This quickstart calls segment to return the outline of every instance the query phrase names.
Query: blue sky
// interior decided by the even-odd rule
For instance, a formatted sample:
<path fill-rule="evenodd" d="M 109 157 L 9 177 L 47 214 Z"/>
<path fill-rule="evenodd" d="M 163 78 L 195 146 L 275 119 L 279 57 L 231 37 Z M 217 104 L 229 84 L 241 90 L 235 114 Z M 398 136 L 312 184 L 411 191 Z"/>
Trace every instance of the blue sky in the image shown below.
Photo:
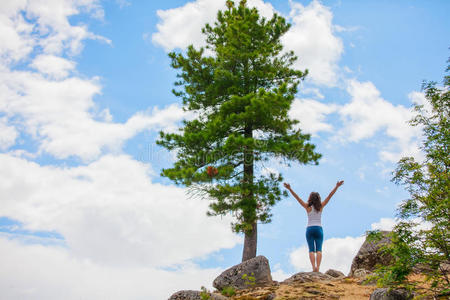
<path fill-rule="evenodd" d="M 159 176 L 161 168 L 172 166 L 174 156 L 156 145 L 155 140 L 159 130 L 174 131 L 186 116 L 181 109 L 181 101 L 170 93 L 177 74 L 170 68 L 169 51 L 183 51 L 190 43 L 197 47 L 205 44 L 199 30 L 207 22 L 211 22 L 225 1 L 214 0 L 176 1 L 89 0 L 77 1 L 42 0 L 36 1 L 10 1 L 0 6 L 0 155 L 0 299 L 80 299 L 164 299 L 177 290 L 207 287 L 222 270 L 241 261 L 242 237 L 230 232 L 231 217 L 217 218 L 206 217 L 207 201 L 188 197 L 184 189 Z M 447 1 L 279 1 L 248 0 L 249 5 L 256 6 L 266 18 L 278 11 L 293 25 L 282 41 L 286 49 L 293 50 L 299 58 L 296 68 L 309 69 L 310 74 L 300 88 L 290 112 L 304 131 L 312 134 L 312 141 L 323 156 L 318 166 L 282 166 L 275 160 L 264 166 L 261 172 L 280 172 L 302 198 L 306 198 L 311 191 L 318 191 L 324 198 L 340 178 L 346 182 L 332 199 L 323 216 L 325 239 L 322 272 L 331 267 L 348 273 L 352 259 L 363 240 L 365 231 L 375 228 L 388 229 L 393 225 L 396 206 L 408 193 L 390 182 L 391 173 L 400 157 L 410 154 L 420 159 L 420 131 L 406 123 L 413 116 L 411 105 L 425 101 L 420 89 L 423 80 L 441 81 L 448 56 L 449 21 L 447 17 L 450 5 Z M 307 216 L 294 199 L 290 196 L 273 207 L 273 223 L 259 226 L 258 253 L 269 257 L 274 279 L 281 280 L 299 271 L 309 271 L 304 232 Z"/>

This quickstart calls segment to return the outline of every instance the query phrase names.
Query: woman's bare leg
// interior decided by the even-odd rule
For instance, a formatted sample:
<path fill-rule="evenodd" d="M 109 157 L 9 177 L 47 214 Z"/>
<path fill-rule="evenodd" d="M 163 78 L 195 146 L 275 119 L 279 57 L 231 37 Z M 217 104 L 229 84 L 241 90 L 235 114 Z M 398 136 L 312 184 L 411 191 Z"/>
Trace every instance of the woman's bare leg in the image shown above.
<path fill-rule="evenodd" d="M 317 251 L 316 254 L 317 266 L 316 271 L 319 272 L 319 270 L 322 258 L 322 253 L 319 251 Z"/>
<path fill-rule="evenodd" d="M 315 253 L 313 252 L 309 252 L 309 256 L 310 260 L 311 263 L 313 268 L 313 272 L 317 271 L 316 270 L 315 257 Z"/>

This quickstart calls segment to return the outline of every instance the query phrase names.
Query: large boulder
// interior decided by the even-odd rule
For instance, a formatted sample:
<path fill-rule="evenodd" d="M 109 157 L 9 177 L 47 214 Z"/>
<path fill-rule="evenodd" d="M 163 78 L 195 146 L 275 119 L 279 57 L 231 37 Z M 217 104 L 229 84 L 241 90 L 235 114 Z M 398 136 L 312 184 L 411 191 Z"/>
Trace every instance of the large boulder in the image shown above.
<path fill-rule="evenodd" d="M 363 269 L 369 272 L 373 272 L 378 264 L 383 265 L 387 265 L 391 261 L 392 257 L 388 255 L 380 253 L 379 250 L 382 246 L 390 242 L 388 235 L 389 231 L 382 231 L 383 238 L 379 241 L 370 241 L 370 242 L 366 239 L 357 254 L 353 259 L 349 275 L 347 276 L 354 276 L 354 271 Z"/>
<path fill-rule="evenodd" d="M 295 274 L 289 278 L 283 281 L 284 284 L 288 284 L 296 282 L 297 283 L 313 282 L 320 281 L 327 281 L 335 279 L 335 278 L 329 275 L 318 272 L 300 272 Z"/>
<path fill-rule="evenodd" d="M 408 300 L 413 299 L 414 295 L 405 289 L 393 289 L 391 290 L 387 288 L 377 288 L 371 295 L 369 300 Z"/>
<path fill-rule="evenodd" d="M 216 289 L 221 290 L 226 287 L 230 286 L 238 290 L 249 288 L 255 286 L 261 286 L 273 284 L 269 263 L 266 257 L 262 256 L 258 256 L 249 260 L 245 261 L 226 270 L 222 273 L 213 281 L 213 285 Z"/>
<path fill-rule="evenodd" d="M 202 292 L 201 291 L 187 290 L 182 290 L 173 294 L 168 300 L 202 300 L 201 296 Z M 208 293 L 209 297 L 210 300 L 227 300 L 228 298 L 224 296 L 212 293 Z"/>

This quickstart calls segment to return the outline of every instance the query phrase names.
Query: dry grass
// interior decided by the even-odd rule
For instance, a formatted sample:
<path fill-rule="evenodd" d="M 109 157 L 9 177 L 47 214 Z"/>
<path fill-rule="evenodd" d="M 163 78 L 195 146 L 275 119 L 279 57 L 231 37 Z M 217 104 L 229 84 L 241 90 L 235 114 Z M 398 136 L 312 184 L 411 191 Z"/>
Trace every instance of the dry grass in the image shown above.
<path fill-rule="evenodd" d="M 288 284 L 282 283 L 264 287 L 257 287 L 245 290 L 237 291 L 236 295 L 228 299 L 237 300 L 263 300 L 267 299 L 280 300 L 322 299 L 363 300 L 369 299 L 371 294 L 377 287 L 374 285 L 364 285 L 360 283 L 361 279 L 348 277 L 344 278 L 327 281 L 310 282 L 302 283 L 296 282 Z M 430 291 L 430 284 L 425 279 L 425 275 L 414 274 L 409 277 L 409 283 L 414 283 L 418 297 L 414 299 L 434 299 L 427 295 Z M 274 295 L 276 298 L 270 298 L 269 295 Z"/>
<path fill-rule="evenodd" d="M 362 299 L 367 300 L 376 287 L 360 285 L 356 279 L 350 278 L 345 278 L 337 280 L 318 282 L 297 283 L 287 284 L 282 284 L 266 287 L 262 287 L 239 291 L 238 291 L 236 295 L 229 299 L 238 300 L 261 300 L 266 299 L 270 294 L 275 294 L 274 300 L 288 300 L 311 299 L 344 299 L 353 300 Z"/>

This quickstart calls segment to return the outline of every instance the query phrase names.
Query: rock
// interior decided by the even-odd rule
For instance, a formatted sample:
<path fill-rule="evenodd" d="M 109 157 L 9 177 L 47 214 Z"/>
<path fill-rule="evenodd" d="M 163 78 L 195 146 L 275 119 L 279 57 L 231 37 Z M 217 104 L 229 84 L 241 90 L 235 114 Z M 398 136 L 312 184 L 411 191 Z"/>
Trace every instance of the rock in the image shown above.
<path fill-rule="evenodd" d="M 332 276 L 318 272 L 300 272 L 296 274 L 295 274 L 289 278 L 283 281 L 283 283 L 288 284 L 296 282 L 300 283 L 311 282 L 320 281 L 333 280 L 334 278 Z"/>
<path fill-rule="evenodd" d="M 345 277 L 344 273 L 341 272 L 337 270 L 331 269 L 329 269 L 329 270 L 325 272 L 325 274 L 335 278 L 340 278 Z"/>
<path fill-rule="evenodd" d="M 276 294 L 274 293 L 272 293 L 268 295 L 263 299 L 266 300 L 274 300 L 276 296 Z"/>
<path fill-rule="evenodd" d="M 390 290 L 386 288 L 377 288 L 371 295 L 369 300 L 406 300 L 413 299 L 414 295 L 405 289 L 396 289 Z"/>
<path fill-rule="evenodd" d="M 371 275 L 373 275 L 373 273 L 367 270 L 363 269 L 358 269 L 353 272 L 353 277 L 359 279 L 357 282 L 362 285 L 368 285 L 375 286 L 377 283 L 377 279 L 375 278 L 371 278 L 370 281 L 368 277 Z"/>
<path fill-rule="evenodd" d="M 187 290 L 183 290 L 175 293 L 167 300 L 202 300 L 201 295 L 202 291 Z M 210 298 L 208 299 L 213 300 L 227 300 L 228 298 L 224 296 L 212 293 L 209 293 Z"/>
<path fill-rule="evenodd" d="M 379 242 L 367 242 L 367 238 L 354 258 L 351 267 L 350 272 L 348 276 L 354 276 L 355 270 L 359 269 L 363 269 L 371 272 L 375 270 L 377 264 L 383 265 L 387 265 L 391 261 L 392 257 L 388 255 L 377 252 L 385 244 L 390 242 L 390 239 L 387 237 L 388 231 L 382 231 L 383 237 Z"/>
<path fill-rule="evenodd" d="M 373 273 L 365 269 L 357 269 L 353 271 L 353 277 L 357 278 L 364 279 L 368 276 L 372 274 Z"/>
<path fill-rule="evenodd" d="M 249 288 L 254 286 L 258 286 L 271 285 L 273 281 L 272 280 L 270 268 L 269 263 L 266 257 L 262 256 L 258 256 L 234 266 L 226 270 L 221 274 L 214 280 L 213 285 L 216 289 L 221 290 L 226 287 L 230 286 L 236 289 L 236 290 Z M 243 278 L 243 276 L 247 276 L 247 279 Z"/>

